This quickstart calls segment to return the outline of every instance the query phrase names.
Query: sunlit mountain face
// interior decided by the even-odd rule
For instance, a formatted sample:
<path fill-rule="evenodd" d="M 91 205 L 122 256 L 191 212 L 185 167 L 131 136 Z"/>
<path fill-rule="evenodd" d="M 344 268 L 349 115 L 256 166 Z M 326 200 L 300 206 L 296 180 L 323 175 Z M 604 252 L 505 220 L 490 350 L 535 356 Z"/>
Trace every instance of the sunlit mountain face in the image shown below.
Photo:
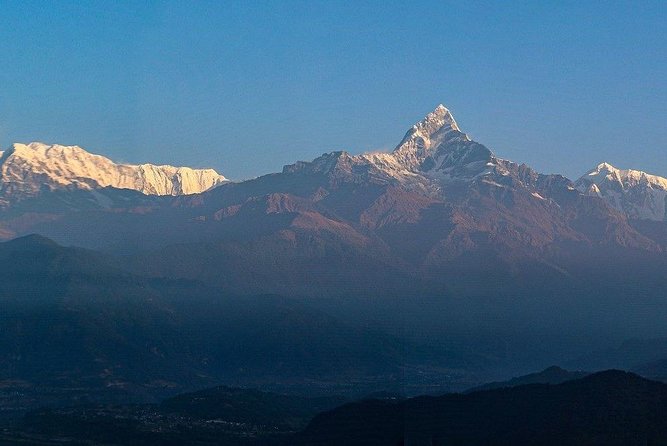
<path fill-rule="evenodd" d="M 106 187 L 135 190 L 150 195 L 176 195 L 200 193 L 225 182 L 226 178 L 211 169 L 193 169 L 186 167 L 160 166 L 149 164 L 136 165 L 118 164 L 102 156 L 92 154 L 77 146 L 50 145 L 34 142 L 26 145 L 18 143 L 1 153 L 0 160 L 2 203 L 6 206 L 40 194 L 47 191 L 68 190 L 85 190 L 89 191 Z"/>

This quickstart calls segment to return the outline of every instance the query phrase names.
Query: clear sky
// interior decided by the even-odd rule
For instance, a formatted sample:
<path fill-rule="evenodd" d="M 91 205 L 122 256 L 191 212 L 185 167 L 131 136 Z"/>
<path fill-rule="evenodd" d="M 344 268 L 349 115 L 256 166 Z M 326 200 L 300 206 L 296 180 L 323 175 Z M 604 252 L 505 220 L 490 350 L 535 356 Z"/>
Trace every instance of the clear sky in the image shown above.
<path fill-rule="evenodd" d="M 213 167 L 235 180 L 280 170 L 283 164 L 311 159 L 327 151 L 344 149 L 354 153 L 393 148 L 413 123 L 441 102 L 450 108 L 462 129 L 504 158 L 527 163 L 544 172 L 560 172 L 574 178 L 604 160 L 622 167 L 634 167 L 667 177 L 667 2 L 526 1 L 496 2 L 237 1 L 158 2 L 78 1 L 0 1 L 0 144 L 4 149 L 14 142 L 38 141 L 78 145 L 118 161 L 166 163 Z"/>

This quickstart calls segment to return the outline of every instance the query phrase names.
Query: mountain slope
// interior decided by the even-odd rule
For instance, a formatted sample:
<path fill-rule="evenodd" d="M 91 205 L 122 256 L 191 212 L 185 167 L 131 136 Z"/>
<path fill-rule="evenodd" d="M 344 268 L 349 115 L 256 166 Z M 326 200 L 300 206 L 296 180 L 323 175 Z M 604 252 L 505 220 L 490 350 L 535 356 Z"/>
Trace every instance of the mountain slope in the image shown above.
<path fill-rule="evenodd" d="M 438 397 L 421 397 L 399 402 L 372 400 L 347 405 L 315 417 L 296 444 L 312 446 L 336 444 L 378 446 L 408 444 L 421 446 L 458 444 L 473 445 L 637 445 L 644 444 L 667 445 L 667 386 L 625 372 L 607 371 L 557 385 L 536 384 L 504 389 Z"/>
<path fill-rule="evenodd" d="M 118 164 L 102 156 L 92 154 L 77 146 L 48 145 L 40 143 L 18 144 L 3 152 L 0 158 L 0 202 L 6 206 L 12 202 L 35 196 L 46 190 L 78 189 L 89 190 L 107 187 L 136 190 L 145 194 L 158 195 L 176 195 L 200 193 L 227 181 L 224 177 L 211 169 L 192 169 L 187 167 L 157 166 L 149 164 L 136 165 Z"/>
<path fill-rule="evenodd" d="M 72 402 L 79 400 L 106 401 L 121 396 L 126 400 L 145 399 L 182 389 L 189 389 L 221 383 L 230 383 L 304 387 L 331 386 L 331 382 L 359 381 L 363 392 L 375 389 L 373 382 L 398 379 L 397 368 L 402 365 L 403 357 L 395 338 L 362 327 L 352 326 L 296 301 L 275 296 L 250 296 L 238 298 L 195 282 L 149 279 L 125 272 L 115 261 L 97 253 L 77 248 L 64 248 L 41 236 L 29 236 L 0 244 L 0 382 L 4 386 L 0 396 L 0 411 L 7 406 L 22 407 L 49 401 Z M 354 386 L 340 385 L 354 392 Z M 19 392 L 10 391 L 18 383 Z"/>
<path fill-rule="evenodd" d="M 624 213 L 630 218 L 637 219 L 660 221 L 667 221 L 667 179 L 640 171 L 630 169 L 626 170 L 619 169 L 607 163 L 602 163 L 580 178 L 576 183 L 578 189 L 589 195 L 602 197 L 615 208 Z"/>
<path fill-rule="evenodd" d="M 582 378 L 590 374 L 586 372 L 574 371 L 568 371 L 556 366 L 552 366 L 540 372 L 530 374 L 513 378 L 507 381 L 499 382 L 493 382 L 469 389 L 466 393 L 481 391 L 506 388 L 529 384 L 559 384 L 564 382 Z"/>

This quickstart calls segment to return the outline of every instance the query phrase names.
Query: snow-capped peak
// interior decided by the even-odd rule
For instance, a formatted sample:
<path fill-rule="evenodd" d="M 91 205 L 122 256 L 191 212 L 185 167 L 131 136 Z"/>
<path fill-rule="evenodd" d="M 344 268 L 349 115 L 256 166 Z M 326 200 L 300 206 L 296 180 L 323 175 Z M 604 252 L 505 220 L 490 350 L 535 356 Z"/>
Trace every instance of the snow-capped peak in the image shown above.
<path fill-rule="evenodd" d="M 212 169 L 193 169 L 188 167 L 160 166 L 149 164 L 136 165 L 115 163 L 106 157 L 90 153 L 78 146 L 51 145 L 37 142 L 26 144 L 16 143 L 0 156 L 0 188 L 5 202 L 8 198 L 19 199 L 35 195 L 44 190 L 52 190 L 64 188 L 91 189 L 110 187 L 136 190 L 146 194 L 157 195 L 175 195 L 199 193 L 225 182 L 226 178 Z"/>
<path fill-rule="evenodd" d="M 623 189 L 630 188 L 639 184 L 645 184 L 651 187 L 663 190 L 667 190 L 667 179 L 656 175 L 649 174 L 643 171 L 630 169 L 620 169 L 615 167 L 607 162 L 603 162 L 590 171 L 585 174 L 580 181 L 586 179 L 599 185 L 602 182 L 609 181 L 613 181 L 620 184 Z"/>
<path fill-rule="evenodd" d="M 616 168 L 612 165 L 606 162 L 601 162 L 593 171 L 601 172 L 604 171 L 616 171 L 620 170 Z"/>
<path fill-rule="evenodd" d="M 408 131 L 403 139 L 393 151 L 394 156 L 403 164 L 412 168 L 418 167 L 427 157 L 431 156 L 440 145 L 456 138 L 469 141 L 468 136 L 461 132 L 459 127 L 451 112 L 444 105 L 440 104 L 430 113 L 423 119 L 417 123 Z"/>
<path fill-rule="evenodd" d="M 285 172 L 305 171 L 333 173 L 349 177 L 369 177 L 376 181 L 389 180 L 423 189 L 440 190 L 445 183 L 481 180 L 496 173 L 503 176 L 506 172 L 508 163 L 495 157 L 489 149 L 471 140 L 466 134 L 462 133 L 450 110 L 440 104 L 424 118 L 412 126 L 398 146 L 391 152 L 372 152 L 354 156 L 330 154 L 326 154 L 310 163 L 297 163 L 284 168 Z"/>
<path fill-rule="evenodd" d="M 444 105 L 440 104 L 421 121 L 414 125 L 408 134 L 415 133 L 420 133 L 421 136 L 432 138 L 436 133 L 456 131 L 460 131 L 457 123 L 449 109 L 447 109 Z"/>
<path fill-rule="evenodd" d="M 620 170 L 615 167 L 607 162 L 602 162 L 588 172 L 583 176 L 596 177 L 601 175 L 605 176 L 610 174 L 614 174 Z"/>
<path fill-rule="evenodd" d="M 615 208 L 623 212 L 631 218 L 655 220 L 667 220 L 667 179 L 656 175 L 652 175 L 642 171 L 630 169 L 619 169 L 608 163 L 603 162 L 577 180 L 576 187 L 585 194 L 601 196 Z"/>

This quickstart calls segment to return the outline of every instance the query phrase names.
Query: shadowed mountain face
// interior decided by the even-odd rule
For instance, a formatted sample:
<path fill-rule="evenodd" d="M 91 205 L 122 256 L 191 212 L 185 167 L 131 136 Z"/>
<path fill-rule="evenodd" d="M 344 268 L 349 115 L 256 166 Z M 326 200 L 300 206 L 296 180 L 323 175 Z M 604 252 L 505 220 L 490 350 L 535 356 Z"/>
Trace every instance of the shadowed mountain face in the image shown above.
<path fill-rule="evenodd" d="M 524 368 L 533 364 L 519 361 L 521 355 L 509 347 L 517 338 L 495 336 L 489 341 L 489 332 L 479 331 L 479 338 L 463 341 L 447 337 L 436 340 L 428 328 L 438 321 L 454 321 L 461 314 L 448 312 L 449 301 L 411 301 L 386 299 L 380 309 L 376 300 L 367 300 L 368 309 L 376 314 L 365 319 L 365 311 L 356 300 L 335 302 L 336 309 L 327 307 L 328 302 L 292 299 L 266 295 L 237 297 L 195 281 L 151 279 L 126 272 L 114 258 L 79 248 L 64 248 L 40 236 L 29 236 L 0 244 L 0 375 L 4 391 L 0 392 L 0 407 L 10 407 L 19 411 L 37 405 L 97 401 L 145 401 L 184 390 L 220 383 L 250 385 L 302 392 L 360 394 L 382 389 L 411 394 L 427 392 L 442 393 L 452 388 L 466 388 L 479 381 L 476 375 L 497 375 L 517 361 Z M 382 314 L 403 319 L 400 323 L 382 328 L 377 320 Z M 542 342 L 539 348 L 549 351 Z"/>
<path fill-rule="evenodd" d="M 632 371 L 648 378 L 667 382 L 667 338 L 640 339 L 634 338 L 625 341 L 611 348 L 595 351 L 568 362 L 571 367 L 583 367 L 593 370 L 598 370 L 613 367 Z"/>
<path fill-rule="evenodd" d="M 557 385 L 536 384 L 504 389 L 438 397 L 421 397 L 398 402 L 371 400 L 347 405 L 315 417 L 296 444 L 309 445 L 420 445 L 530 445 L 658 445 L 667 444 L 667 386 L 625 372 L 609 371 Z"/>
<path fill-rule="evenodd" d="M 569 371 L 556 366 L 552 366 L 540 372 L 513 378 L 507 381 L 488 383 L 468 390 L 468 392 L 473 392 L 514 387 L 529 384 L 559 384 L 564 382 L 582 378 L 590 374 L 586 372 L 576 371 Z"/>
<path fill-rule="evenodd" d="M 163 395 L 222 382 L 304 388 L 323 388 L 338 383 L 347 392 L 363 392 L 377 388 L 374 380 L 385 383 L 398 379 L 404 356 L 396 338 L 344 323 L 317 310 L 292 300 L 273 296 L 235 297 L 196 282 L 150 279 L 127 273 L 102 254 L 77 248 L 64 248 L 41 236 L 30 236 L 0 244 L 0 384 L 0 407 L 4 410 L 27 408 L 48 403 L 60 404 L 79 401 L 145 401 Z M 348 381 L 365 384 L 358 389 Z"/>

